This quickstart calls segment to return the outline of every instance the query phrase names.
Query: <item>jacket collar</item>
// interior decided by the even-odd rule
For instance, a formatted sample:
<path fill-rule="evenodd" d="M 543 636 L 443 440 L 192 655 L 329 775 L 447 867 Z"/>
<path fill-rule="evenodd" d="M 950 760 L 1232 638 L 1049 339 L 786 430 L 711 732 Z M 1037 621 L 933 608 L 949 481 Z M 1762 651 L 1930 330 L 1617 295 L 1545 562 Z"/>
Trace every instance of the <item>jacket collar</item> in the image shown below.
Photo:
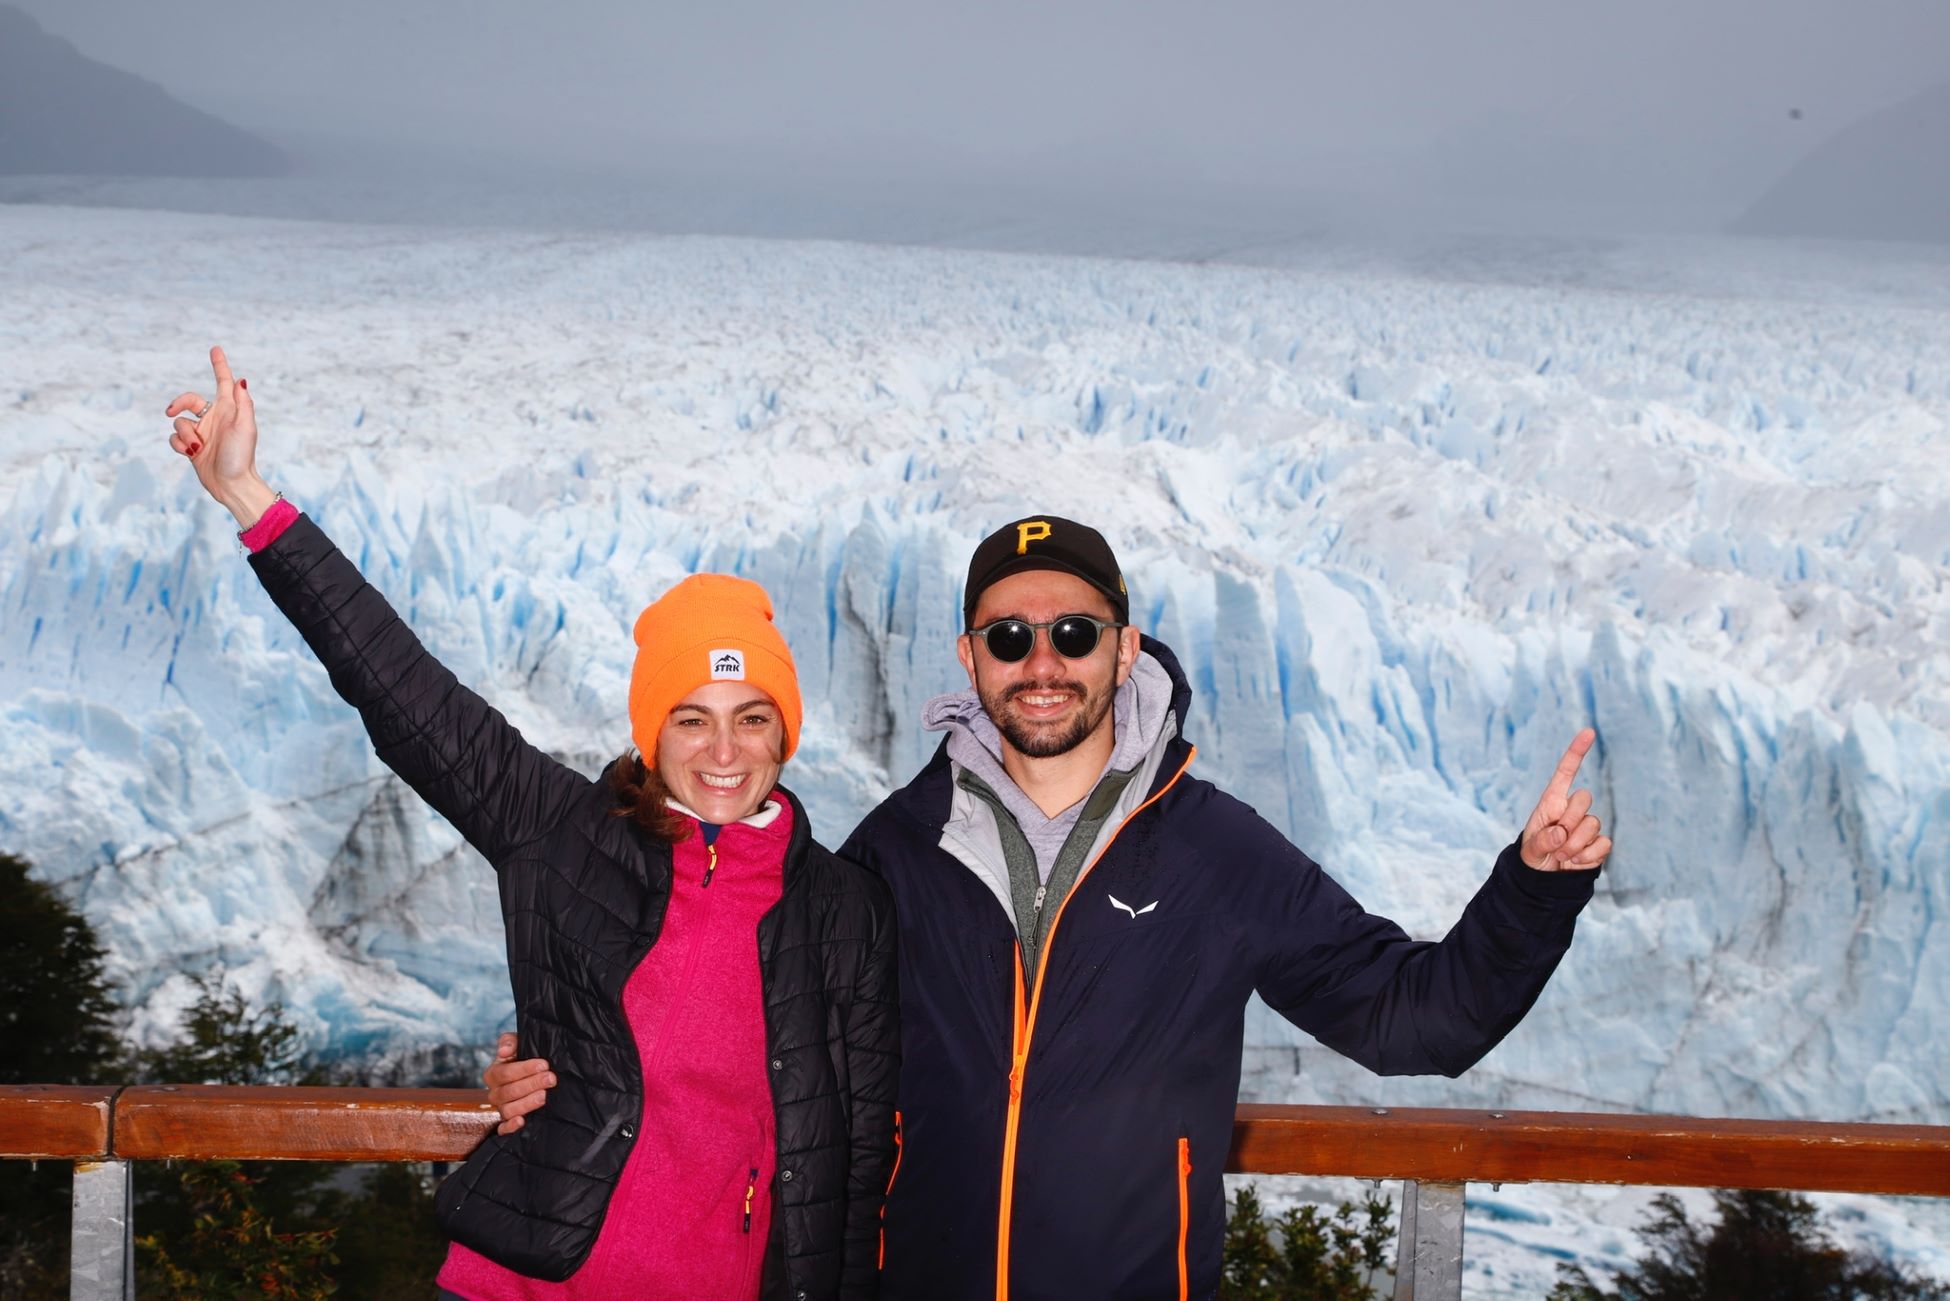
<path fill-rule="evenodd" d="M 772 799 L 781 799 L 790 806 L 792 817 L 790 836 L 786 849 L 783 873 L 783 891 L 790 892 L 797 881 L 804 880 L 804 873 L 800 870 L 814 844 L 808 815 L 801 801 L 783 785 L 775 788 Z"/>
<path fill-rule="evenodd" d="M 780 801 L 768 796 L 764 803 L 754 812 L 746 817 L 738 820 L 738 824 L 760 829 L 770 826 L 784 809 L 784 805 Z M 665 801 L 668 807 L 701 823 L 705 822 L 700 815 L 674 798 L 669 798 Z"/>

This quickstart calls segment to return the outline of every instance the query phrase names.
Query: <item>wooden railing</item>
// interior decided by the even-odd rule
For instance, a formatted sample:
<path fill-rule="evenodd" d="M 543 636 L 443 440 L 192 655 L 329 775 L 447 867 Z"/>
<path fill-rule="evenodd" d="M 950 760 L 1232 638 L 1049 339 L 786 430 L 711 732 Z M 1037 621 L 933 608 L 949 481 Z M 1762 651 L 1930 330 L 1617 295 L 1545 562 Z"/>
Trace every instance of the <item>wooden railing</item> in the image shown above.
<path fill-rule="evenodd" d="M 1538 1112 L 1246 1105 L 1238 1110 L 1227 1171 L 1405 1180 L 1396 1298 L 1460 1297 L 1465 1185 L 1469 1182 L 1569 1182 L 1950 1196 L 1950 1127 Z M 0 1086 L 0 1157 L 72 1160 L 75 1164 L 71 1297 L 96 1301 L 133 1297 L 128 1161 L 169 1158 L 352 1161 L 452 1161 L 464 1157 L 494 1125 L 495 1115 L 480 1091 L 426 1089 Z"/>

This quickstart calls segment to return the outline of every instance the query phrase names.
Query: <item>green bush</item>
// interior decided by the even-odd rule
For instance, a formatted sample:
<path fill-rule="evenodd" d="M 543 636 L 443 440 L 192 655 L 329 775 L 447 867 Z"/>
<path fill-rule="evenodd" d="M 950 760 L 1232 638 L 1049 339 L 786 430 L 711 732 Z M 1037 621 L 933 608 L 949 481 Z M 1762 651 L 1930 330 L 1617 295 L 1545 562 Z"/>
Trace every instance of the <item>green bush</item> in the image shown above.
<path fill-rule="evenodd" d="M 387 1163 L 351 1177 L 342 1167 L 292 1162 L 138 1163 L 134 1165 L 141 1295 L 165 1297 L 388 1297 L 430 1293 L 446 1246 L 435 1222 L 430 1174 L 426 1167 Z M 165 1083 L 271 1084 L 324 1082 L 321 1070 L 305 1065 L 298 1031 L 276 1002 L 256 1010 L 220 976 L 203 976 L 176 1043 L 134 1054 L 121 1041 L 116 991 L 105 973 L 105 953 L 89 921 L 15 855 L 0 855 L 0 1043 L 0 1084 Z M 67 1296 L 72 1165 L 64 1161 L 0 1161 L 0 1296 L 10 1301 L 56 1301 Z M 459 1083 L 471 1083 L 472 1061 L 457 1050 L 430 1049 L 423 1055 Z M 371 1084 L 351 1072 L 340 1072 L 333 1084 Z"/>
<path fill-rule="evenodd" d="M 72 1084 L 121 1082 L 125 1068 L 114 989 L 104 971 L 105 954 L 89 922 L 49 885 L 29 878 L 30 865 L 20 858 L 0 852 L 0 952 L 7 956 L 0 964 L 0 1040 L 7 1048 L 0 1056 L 0 1084 Z"/>
<path fill-rule="evenodd" d="M 389 1164 L 369 1167 L 351 1191 L 332 1179 L 346 1168 L 309 1162 L 187 1163 L 172 1171 L 139 1166 L 139 1184 L 155 1181 L 143 1196 L 137 1222 L 145 1227 L 142 1282 L 165 1296 L 388 1297 L 426 1293 L 444 1257 L 445 1241 L 434 1218 L 432 1189 L 424 1168 Z M 324 1070 L 304 1063 L 300 1036 L 280 1003 L 254 1009 L 220 977 L 198 977 L 198 998 L 184 1019 L 182 1040 L 142 1055 L 144 1074 L 157 1081 L 254 1085 L 326 1082 Z M 340 1071 L 329 1082 L 354 1086 L 373 1083 Z"/>
<path fill-rule="evenodd" d="M 144 1162 L 135 1166 L 136 1224 L 141 1232 L 138 1277 L 140 1290 L 172 1297 L 250 1295 L 249 1288 L 283 1287 L 275 1296 L 330 1295 L 329 1270 L 336 1227 L 316 1214 L 321 1187 L 333 1172 L 328 1165 L 294 1162 L 186 1162 L 160 1166 Z M 137 1054 L 138 1080 L 148 1083 L 262 1085 L 300 1083 L 300 1034 L 277 1001 L 255 1010 L 219 972 L 193 977 L 198 992 L 174 1043 Z M 299 1276 L 325 1280 L 326 1293 L 291 1291 Z"/>
<path fill-rule="evenodd" d="M 257 1204 L 257 1181 L 235 1161 L 191 1162 L 180 1170 L 179 1186 L 192 1214 L 189 1230 L 171 1241 L 158 1231 L 142 1235 L 135 1240 L 144 1274 L 141 1294 L 173 1301 L 227 1301 L 263 1297 L 294 1301 L 319 1301 L 338 1292 L 332 1276 L 334 1229 L 311 1228 L 281 1232 Z"/>
<path fill-rule="evenodd" d="M 117 1029 L 115 992 L 104 971 L 105 954 L 89 922 L 49 885 L 29 877 L 30 864 L 16 856 L 0 855 L 0 989 L 0 1084 L 60 1084 L 117 1083 L 126 1077 L 127 1061 Z M 30 1301 L 67 1296 L 72 1166 L 65 1161 L 0 1161 L 0 1297 Z"/>
<path fill-rule="evenodd" d="M 1581 1266 L 1562 1266 L 1548 1301 L 1941 1301 L 1950 1294 L 1943 1285 L 1862 1253 L 1848 1253 L 1832 1243 L 1813 1204 L 1796 1193 L 1761 1190 L 1716 1190 L 1713 1194 L 1718 1220 L 1706 1228 L 1693 1224 L 1677 1197 L 1660 1193 L 1638 1235 L 1648 1250 L 1640 1261 L 1617 1275 L 1615 1290 L 1599 1286 Z"/>
<path fill-rule="evenodd" d="M 288 1021 L 283 1004 L 275 1002 L 255 1012 L 220 973 L 206 973 L 192 977 L 199 994 L 183 1021 L 182 1038 L 167 1047 L 141 1052 L 138 1058 L 142 1082 L 221 1085 L 260 1085 L 310 1083 L 300 1072 L 301 1044 L 298 1029 Z"/>
<path fill-rule="evenodd" d="M 387 1298 L 430 1295 L 447 1246 L 434 1215 L 434 1182 L 428 1166 L 389 1162 L 368 1168 L 355 1193 L 327 1192 L 317 1204 L 318 1218 L 338 1226 L 336 1276 L 342 1297 Z"/>
<path fill-rule="evenodd" d="M 1343 1201 L 1330 1215 L 1320 1207 L 1306 1203 L 1269 1218 L 1253 1188 L 1244 1185 L 1234 1199 L 1226 1229 L 1219 1296 L 1227 1301 L 1376 1301 L 1370 1280 L 1385 1272 L 1394 1235 L 1391 1203 L 1384 1197 L 1369 1191 L 1359 1205 Z"/>

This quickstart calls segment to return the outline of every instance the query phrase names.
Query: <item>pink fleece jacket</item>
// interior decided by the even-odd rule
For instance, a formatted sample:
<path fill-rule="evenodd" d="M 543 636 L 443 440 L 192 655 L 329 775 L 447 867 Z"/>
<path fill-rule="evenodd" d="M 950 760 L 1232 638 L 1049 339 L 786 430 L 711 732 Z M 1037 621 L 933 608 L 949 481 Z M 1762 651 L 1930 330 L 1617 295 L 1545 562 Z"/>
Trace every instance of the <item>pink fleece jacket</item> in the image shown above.
<path fill-rule="evenodd" d="M 729 824 L 708 849 L 696 833 L 674 846 L 673 889 L 662 935 L 624 987 L 624 1009 L 639 1049 L 647 1100 L 640 1130 L 589 1258 L 570 1279 L 557 1285 L 525 1278 L 455 1243 L 437 1280 L 440 1286 L 474 1301 L 561 1301 L 615 1297 L 756 1299 L 772 1210 L 768 1191 L 775 1165 L 775 1122 L 769 1087 L 757 937 L 758 919 L 781 898 L 783 856 L 791 834 L 791 809 L 784 805 L 769 825 Z"/>
<path fill-rule="evenodd" d="M 572 1277 L 559 1285 L 521 1276 L 458 1244 L 451 1245 L 437 1285 L 474 1301 L 592 1301 L 597 1298 L 702 1298 L 755 1301 L 771 1219 L 770 1189 L 776 1149 L 757 938 L 758 921 L 781 897 L 783 860 L 792 830 L 791 806 L 777 800 L 775 816 L 724 826 L 711 847 L 697 830 L 673 847 L 673 885 L 662 933 L 625 985 L 622 1006 L 639 1051 L 646 1102 L 638 1133 L 590 1255 Z M 299 514 L 282 500 L 242 537 L 253 552 L 270 545 Z"/>

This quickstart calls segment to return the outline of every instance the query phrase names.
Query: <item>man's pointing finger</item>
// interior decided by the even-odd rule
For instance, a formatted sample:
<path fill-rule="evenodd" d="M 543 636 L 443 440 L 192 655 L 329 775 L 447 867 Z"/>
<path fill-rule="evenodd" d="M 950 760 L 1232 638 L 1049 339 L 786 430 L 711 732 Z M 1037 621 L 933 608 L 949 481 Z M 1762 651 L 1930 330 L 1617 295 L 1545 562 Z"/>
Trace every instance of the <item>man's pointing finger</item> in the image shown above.
<path fill-rule="evenodd" d="M 1559 799 L 1567 799 L 1573 782 L 1583 759 L 1595 741 L 1595 730 L 1587 728 L 1580 731 L 1573 739 L 1558 763 L 1546 792 L 1547 797 L 1555 796 Z"/>

